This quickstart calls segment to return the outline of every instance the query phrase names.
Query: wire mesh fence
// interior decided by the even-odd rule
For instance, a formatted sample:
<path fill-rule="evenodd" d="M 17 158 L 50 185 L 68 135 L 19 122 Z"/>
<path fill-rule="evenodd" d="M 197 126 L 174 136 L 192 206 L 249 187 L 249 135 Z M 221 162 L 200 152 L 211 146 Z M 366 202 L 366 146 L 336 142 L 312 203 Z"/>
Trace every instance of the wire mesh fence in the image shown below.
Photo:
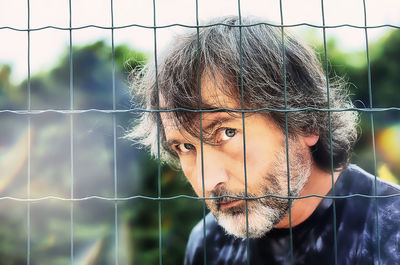
<path fill-rule="evenodd" d="M 287 116 L 292 112 L 313 111 L 326 112 L 330 121 L 331 113 L 354 111 L 363 115 L 363 126 L 371 128 L 366 137 L 372 143 L 368 153 L 370 164 L 366 166 L 377 179 L 381 163 L 377 157 L 375 140 L 383 138 L 384 129 L 376 136 L 376 119 L 390 113 L 390 123 L 397 126 L 399 106 L 381 101 L 378 107 L 374 107 L 374 83 L 372 78 L 368 34 L 371 29 L 393 29 L 393 36 L 398 36 L 399 25 L 391 24 L 368 25 L 368 2 L 362 0 L 363 25 L 347 24 L 326 24 L 325 1 L 320 2 L 320 23 L 316 24 L 305 22 L 286 24 L 284 1 L 278 1 L 280 23 L 265 22 L 252 24 L 242 24 L 242 6 L 246 1 L 235 1 L 236 15 L 241 23 L 237 27 L 222 23 L 200 24 L 199 12 L 202 1 L 193 1 L 195 22 L 191 24 L 178 23 L 160 24 L 156 0 L 150 1 L 152 22 L 148 25 L 134 23 L 116 24 L 115 1 L 108 1 L 109 21 L 107 25 L 87 24 L 74 26 L 73 0 L 68 1 L 68 26 L 41 25 L 32 28 L 31 7 L 34 1 L 26 0 L 26 26 L 0 25 L 0 32 L 19 32 L 26 35 L 26 61 L 27 74 L 20 88 L 12 87 L 10 82 L 0 86 L 17 92 L 7 94 L 2 92 L 5 99 L 0 110 L 4 139 L 0 144 L 6 145 L 12 138 L 15 143 L 5 151 L 1 167 L 2 181 L 0 203 L 13 214 L 2 216 L 10 226 L 10 231 L 24 231 L 17 239 L 5 232 L 2 254 L 12 264 L 152 264 L 175 264 L 184 258 L 173 251 L 183 254 L 187 237 L 192 226 L 203 217 L 203 261 L 207 265 L 206 218 L 206 201 L 222 197 L 206 197 L 203 149 L 203 114 L 222 111 L 241 114 L 243 136 L 243 169 L 246 216 L 246 262 L 250 265 L 252 252 L 248 231 L 248 166 L 246 162 L 246 114 L 269 111 L 285 114 L 286 153 L 288 193 L 290 195 L 289 136 Z M 159 54 L 158 41 L 160 30 L 172 28 L 194 29 L 198 41 L 195 49 L 200 50 L 199 35 L 202 29 L 213 27 L 233 27 L 239 30 L 240 64 L 242 69 L 242 28 L 265 25 L 282 30 L 281 48 L 283 65 L 285 108 L 244 108 L 244 84 L 242 70 L 239 80 L 241 108 L 224 108 L 202 109 L 202 94 L 201 75 L 198 71 L 199 109 L 182 108 L 162 109 L 160 99 L 156 98 L 157 109 L 149 109 L 138 107 L 131 108 L 129 96 L 124 91 L 127 87 L 127 71 L 123 64 L 131 57 L 130 68 L 141 67 L 148 56 L 130 50 L 125 46 L 115 46 L 115 37 L 120 31 L 138 28 L 152 33 L 155 76 L 158 77 Z M 135 122 L 138 113 L 169 113 L 182 112 L 199 113 L 200 128 L 202 196 L 197 197 L 181 175 L 161 162 L 161 116 L 157 114 L 157 160 L 152 162 L 139 151 L 133 151 L 128 141 L 122 138 Z M 286 96 L 287 83 L 285 30 L 304 27 L 322 30 L 321 60 L 326 72 L 327 108 L 288 108 Z M 331 48 L 326 31 L 348 29 L 364 31 L 365 45 L 366 74 L 368 91 L 368 99 L 362 99 L 366 106 L 346 108 L 330 108 L 330 75 L 332 67 L 329 62 Z M 42 80 L 31 73 L 33 34 L 47 31 L 68 33 L 68 48 L 59 66 Z M 356 194 L 335 196 L 332 138 L 330 137 L 332 193 L 326 196 L 314 194 L 305 196 L 262 195 L 255 198 L 287 199 L 290 235 L 289 264 L 296 264 L 292 235 L 291 212 L 293 200 L 313 197 L 333 200 L 333 224 L 336 228 L 335 202 L 342 199 L 365 198 L 378 201 L 387 198 L 397 198 L 400 194 L 378 195 L 376 184 L 374 195 Z M 84 47 L 74 47 L 74 33 L 84 31 L 105 30 L 109 35 L 110 45 L 100 42 Z M 380 263 L 379 214 L 376 206 L 377 262 Z M 334 264 L 338 264 L 338 246 L 335 228 L 333 232 Z M 386 164 L 391 165 L 399 160 L 395 153 Z M 155 84 L 158 96 L 158 80 Z M 186 217 L 188 211 L 194 216 Z M 14 93 L 17 98 L 8 98 Z M 355 157 L 360 161 L 365 157 Z"/>

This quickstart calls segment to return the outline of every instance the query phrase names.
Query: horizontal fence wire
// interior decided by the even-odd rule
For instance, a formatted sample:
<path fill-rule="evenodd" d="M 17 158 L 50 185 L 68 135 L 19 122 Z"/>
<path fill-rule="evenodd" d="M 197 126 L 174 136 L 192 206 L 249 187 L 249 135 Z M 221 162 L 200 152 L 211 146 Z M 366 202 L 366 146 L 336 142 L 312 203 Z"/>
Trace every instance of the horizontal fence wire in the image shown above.
<path fill-rule="evenodd" d="M 229 198 L 241 200 L 253 200 L 265 198 L 276 198 L 289 200 L 304 199 L 314 197 L 325 199 L 330 199 L 334 200 L 339 199 L 345 199 L 357 197 L 364 198 L 370 198 L 383 199 L 387 198 L 400 197 L 400 193 L 395 193 L 388 195 L 376 195 L 358 194 L 342 195 L 338 196 L 326 195 L 327 196 L 314 194 L 303 196 L 284 196 L 271 194 L 255 197 L 242 197 L 227 195 L 212 197 L 200 197 L 188 195 L 179 195 L 167 197 L 155 197 L 140 195 L 131 196 L 127 197 L 115 197 L 93 196 L 89 196 L 78 198 L 70 198 L 54 196 L 47 196 L 36 198 L 21 198 L 9 196 L 0 197 L 0 201 L 5 200 L 9 200 L 23 202 L 35 202 L 47 200 L 72 201 L 102 200 L 105 201 L 127 201 L 137 199 L 142 199 L 156 201 L 166 201 L 178 199 L 205 200 L 216 200 L 224 198 Z"/>
<path fill-rule="evenodd" d="M 353 111 L 370 113 L 377 112 L 400 111 L 400 107 L 372 108 L 358 108 L 354 107 L 350 108 L 319 108 L 307 107 L 305 108 L 279 109 L 271 108 L 245 109 L 220 108 L 206 109 L 190 109 L 184 108 L 158 109 L 143 109 L 139 108 L 127 109 L 117 109 L 113 110 L 107 109 L 93 109 L 71 110 L 59 110 L 55 109 L 37 110 L 0 110 L 0 114 L 5 113 L 15 114 L 22 115 L 36 115 L 48 113 L 67 114 L 99 113 L 111 114 L 118 113 L 140 113 L 144 112 L 155 113 L 164 113 L 181 111 L 186 112 L 201 113 L 224 112 L 246 113 L 265 112 L 263 111 L 274 112 L 292 112 L 309 111 L 332 112 L 336 112 Z"/>
<path fill-rule="evenodd" d="M 259 22 L 261 23 L 248 24 L 236 25 L 232 25 L 224 23 L 218 23 L 203 25 L 195 25 L 181 24 L 177 23 L 164 25 L 154 26 L 149 26 L 141 24 L 131 24 L 119 26 L 110 26 L 90 25 L 86 25 L 74 27 L 61 27 L 49 25 L 41 27 L 33 28 L 19 28 L 7 26 L 1 26 L 0 30 L 27 31 L 39 31 L 48 29 L 63 30 L 67 31 L 72 30 L 80 30 L 84 29 L 93 28 L 109 30 L 115 30 L 122 29 L 131 28 L 158 29 L 169 28 L 173 27 L 194 28 L 205 28 L 217 26 L 228 26 L 233 28 L 236 27 L 242 28 L 245 27 L 251 27 L 260 25 L 264 25 L 281 28 L 290 28 L 306 26 L 309 27 L 322 29 L 345 28 L 367 29 L 388 28 L 400 29 L 400 25 L 390 24 L 385 24 L 365 26 L 350 24 L 325 25 L 320 25 L 308 23 L 286 24 L 277 24 L 265 22 Z"/>
<path fill-rule="evenodd" d="M 161 29 L 177 27 L 197 29 L 219 26 L 228 26 L 232 28 L 241 28 L 265 25 L 285 29 L 305 26 L 320 29 L 351 28 L 365 30 L 367 55 L 368 56 L 368 44 L 367 29 L 387 28 L 400 29 L 400 25 L 388 24 L 372 25 L 366 26 L 366 15 L 364 25 L 347 24 L 325 25 L 325 21 L 322 25 L 308 23 L 286 24 L 279 24 L 264 22 L 259 23 L 234 25 L 223 23 L 216 23 L 204 25 L 199 25 L 198 16 L 196 25 L 181 24 L 177 23 L 164 25 L 156 25 L 154 8 L 154 25 L 130 24 L 118 26 L 114 26 L 113 15 L 113 1 L 111 0 L 111 26 L 87 25 L 72 27 L 71 16 L 71 0 L 69 5 L 70 21 L 68 28 L 49 25 L 34 28 L 30 28 L 29 5 L 29 0 L 27 0 L 28 6 L 28 28 L 23 28 L 0 26 L 0 30 L 8 30 L 28 33 L 28 110 L 14 110 L 8 109 L 0 110 L 0 114 L 7 114 L 26 115 L 28 119 L 28 125 L 30 129 L 30 120 L 32 115 L 39 115 L 51 113 L 71 115 L 71 147 L 71 197 L 45 196 L 31 199 L 30 190 L 30 154 L 28 160 L 28 183 L 27 198 L 8 196 L 0 197 L 0 201 L 8 200 L 28 203 L 27 208 L 27 264 L 30 263 L 30 203 L 48 200 L 66 201 L 71 202 L 71 264 L 74 259 L 74 249 L 73 240 L 74 234 L 73 225 L 73 202 L 96 200 L 111 201 L 115 203 L 115 264 L 118 264 L 118 225 L 117 221 L 118 211 L 117 202 L 142 199 L 160 202 L 179 199 L 187 199 L 201 201 L 229 198 L 242 200 L 246 200 L 246 224 L 247 228 L 247 201 L 265 198 L 274 198 L 285 199 L 289 201 L 314 197 L 334 200 L 347 199 L 356 197 L 376 200 L 396 197 L 400 197 L 400 193 L 385 195 L 376 195 L 376 185 L 375 189 L 375 195 L 360 194 L 340 195 L 320 195 L 314 194 L 303 196 L 285 196 L 270 194 L 257 197 L 240 197 L 228 195 L 213 197 L 205 197 L 204 190 L 204 172 L 202 172 L 203 186 L 203 197 L 180 195 L 165 197 L 161 196 L 160 140 L 158 143 L 158 197 L 138 195 L 126 197 L 118 197 L 117 182 L 116 133 L 116 114 L 131 113 L 143 113 L 187 112 L 200 113 L 200 124 L 202 113 L 223 112 L 241 113 L 244 121 L 244 113 L 269 112 L 278 112 L 285 113 L 306 111 L 335 112 L 353 111 L 370 114 L 373 134 L 373 113 L 393 111 L 400 111 L 400 107 L 394 107 L 376 108 L 372 107 L 370 67 L 368 58 L 368 85 L 370 98 L 369 107 L 359 108 L 355 107 L 349 108 L 326 108 L 308 108 L 276 109 L 272 108 L 242 109 L 223 108 L 201 109 L 201 101 L 199 109 L 178 108 L 164 109 L 144 109 L 140 108 L 124 109 L 117 109 L 115 104 L 115 76 L 114 53 L 114 30 L 134 28 L 154 29 L 154 45 L 155 53 L 157 55 L 156 30 Z M 74 197 L 74 176 L 73 153 L 74 149 L 73 142 L 73 114 L 100 113 L 113 115 L 114 150 L 114 197 L 96 196 Z M 77 30 L 90 29 L 90 28 L 112 30 L 112 47 L 113 109 L 73 109 L 72 46 L 72 32 Z M 30 32 L 48 30 L 70 31 L 70 110 L 54 109 L 32 110 L 30 104 Z M 158 208 L 159 234 L 159 263 L 162 264 L 161 203 Z M 373 144 L 375 167 L 375 182 L 377 177 L 376 172 L 375 143 Z M 203 205 L 203 219 L 205 216 L 205 205 Z M 246 190 L 247 195 L 247 180 L 245 168 Z M 238 0 L 239 6 L 239 16 L 240 14 L 240 0 Z M 242 101 L 243 99 L 243 87 L 242 89 Z M 374 143 L 374 135 L 371 139 Z M 364 3 L 364 14 L 365 12 L 365 1 Z M 380 248 L 378 239 L 378 249 Z"/>

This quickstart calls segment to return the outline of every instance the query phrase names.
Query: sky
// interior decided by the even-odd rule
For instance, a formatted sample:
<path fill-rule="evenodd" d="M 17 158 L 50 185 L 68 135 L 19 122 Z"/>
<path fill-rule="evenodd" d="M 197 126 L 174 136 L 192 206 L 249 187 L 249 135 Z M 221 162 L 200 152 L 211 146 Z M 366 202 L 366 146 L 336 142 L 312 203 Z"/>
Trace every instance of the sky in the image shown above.
<path fill-rule="evenodd" d="M 31 74 L 50 69 L 55 65 L 62 54 L 66 52 L 69 44 L 69 30 L 46 29 L 30 32 L 30 62 Z M 13 68 L 12 79 L 16 84 L 27 77 L 28 61 L 28 41 L 27 32 L 2 28 L 0 32 L 0 64 L 9 64 Z M 69 0 L 30 0 L 30 29 L 48 26 L 69 27 Z M 72 27 L 79 27 L 88 25 L 111 26 L 111 0 L 71 0 L 72 12 Z M 114 26 L 123 26 L 133 24 L 153 26 L 153 0 L 113 0 Z M 196 0 L 156 0 L 156 24 L 161 26 L 176 23 L 192 25 L 196 25 Z M 360 26 L 364 26 L 364 19 L 363 0 L 324 0 L 325 25 L 331 25 L 350 24 Z M 307 23 L 317 25 L 322 25 L 321 0 L 282 0 L 284 24 Z M 366 0 L 367 26 L 386 24 L 400 25 L 400 0 Z M 146 29 L 135 27 L 114 30 L 114 45 L 127 44 L 136 49 L 151 54 L 154 49 L 154 33 L 152 29 Z M 19 29 L 27 28 L 28 22 L 28 15 L 27 0 L 0 0 L 0 28 L 8 26 Z M 241 0 L 241 14 L 258 16 L 275 24 L 280 24 L 280 0 Z M 337 38 L 339 47 L 344 51 L 354 51 L 365 50 L 365 33 L 363 29 L 356 29 L 348 27 L 342 27 L 334 29 L 326 29 L 327 38 Z M 226 15 L 238 14 L 238 0 L 198 0 L 200 25 L 206 23 L 208 19 Z M 111 44 L 111 30 L 92 28 L 73 30 L 72 37 L 72 45 L 84 45 L 100 40 L 104 40 Z M 157 50 L 162 50 L 174 37 L 185 29 L 181 27 L 171 27 L 157 30 Z M 368 29 L 368 36 L 371 43 L 390 29 L 385 27 L 377 29 Z M 301 26 L 292 28 L 293 32 L 302 38 L 311 27 Z M 323 34 L 322 29 L 317 29 L 313 31 L 317 38 L 322 40 Z"/>

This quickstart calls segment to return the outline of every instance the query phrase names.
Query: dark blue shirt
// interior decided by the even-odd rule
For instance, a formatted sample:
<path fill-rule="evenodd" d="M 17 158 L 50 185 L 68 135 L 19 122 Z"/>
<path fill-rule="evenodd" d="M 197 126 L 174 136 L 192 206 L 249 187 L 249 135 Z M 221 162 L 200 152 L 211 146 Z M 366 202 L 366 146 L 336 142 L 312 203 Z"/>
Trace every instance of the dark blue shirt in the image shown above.
<path fill-rule="evenodd" d="M 325 264 L 335 264 L 335 255 L 339 265 L 400 264 L 400 196 L 394 196 L 386 198 L 368 198 L 357 196 L 336 200 L 334 205 L 332 199 L 324 199 L 310 217 L 302 223 L 292 228 L 293 258 L 294 264 L 318 265 Z M 185 265 L 204 265 L 247 264 L 247 243 L 245 239 L 240 239 L 227 235 L 212 215 L 208 214 L 206 218 L 206 264 L 204 261 L 203 220 L 198 223 L 191 233 L 187 247 L 185 259 Z M 291 264 L 290 245 L 290 229 L 273 229 L 262 238 L 249 240 L 249 259 L 251 265 L 264 264 Z M 356 194 L 375 195 L 375 178 L 355 165 L 351 165 L 341 173 L 335 185 L 335 195 L 339 196 Z M 376 183 L 377 195 L 383 195 L 400 194 L 400 187 L 377 179 Z M 334 207 L 336 214 L 336 229 L 337 255 L 335 251 L 334 228 Z M 378 254 L 378 239 L 380 244 L 380 254 Z M 377 262 L 380 255 L 380 263 Z"/>

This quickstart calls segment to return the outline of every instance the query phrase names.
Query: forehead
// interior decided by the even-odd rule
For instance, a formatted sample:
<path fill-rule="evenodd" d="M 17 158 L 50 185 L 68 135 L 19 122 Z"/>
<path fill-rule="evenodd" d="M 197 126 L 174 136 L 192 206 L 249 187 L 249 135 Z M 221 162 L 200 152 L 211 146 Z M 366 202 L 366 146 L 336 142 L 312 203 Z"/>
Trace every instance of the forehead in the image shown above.
<path fill-rule="evenodd" d="M 200 100 L 202 105 L 202 109 L 219 108 L 228 108 L 237 109 L 241 106 L 238 93 L 237 95 L 235 95 L 232 83 L 228 80 L 224 80 L 221 74 L 217 73 L 206 73 L 210 71 L 205 71 L 207 72 L 201 75 L 200 84 L 194 81 L 190 81 L 184 86 L 188 87 L 177 86 L 180 88 L 171 90 L 167 87 L 160 90 L 162 92 L 159 94 L 160 100 L 160 109 L 167 109 L 175 107 L 185 106 L 191 109 L 199 109 Z M 199 95 L 201 95 L 201 99 L 199 99 Z"/>
<path fill-rule="evenodd" d="M 221 74 L 205 74 L 201 79 L 201 95 L 201 100 L 204 105 L 216 108 L 227 108 L 238 109 L 242 105 L 238 101 L 235 96 L 232 96 L 232 86 L 227 80 L 223 80 Z"/>
<path fill-rule="evenodd" d="M 231 88 L 229 86 L 218 74 L 212 75 L 212 78 L 210 74 L 206 74 L 202 76 L 200 81 L 201 87 L 196 94 L 201 94 L 201 99 L 202 109 L 206 110 L 218 108 L 239 109 L 241 104 L 235 99 L 230 95 Z M 167 129 L 181 130 L 182 129 L 180 125 L 177 125 L 176 114 L 171 112 L 161 112 L 161 120 L 164 128 Z M 232 114 L 225 112 L 202 112 L 202 120 L 206 122 L 212 120 L 223 119 Z M 199 115 L 194 114 L 193 117 L 193 122 L 190 126 L 199 126 Z M 160 100 L 161 108 L 164 109 L 168 109 L 165 102 L 161 96 Z"/>

